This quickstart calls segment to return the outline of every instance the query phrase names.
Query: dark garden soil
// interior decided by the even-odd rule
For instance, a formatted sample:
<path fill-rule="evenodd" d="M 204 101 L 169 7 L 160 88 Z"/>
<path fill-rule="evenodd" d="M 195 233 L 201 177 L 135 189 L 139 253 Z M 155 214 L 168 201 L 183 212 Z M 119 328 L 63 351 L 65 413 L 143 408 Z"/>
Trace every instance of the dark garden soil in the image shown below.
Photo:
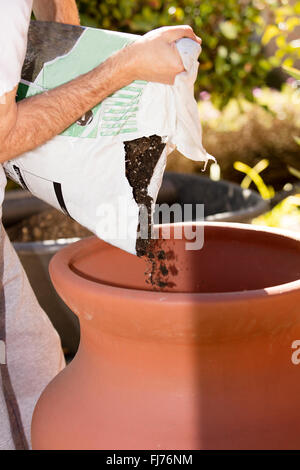
<path fill-rule="evenodd" d="M 136 243 L 136 250 L 139 257 L 145 256 L 149 264 L 149 268 L 145 273 L 147 281 L 155 288 L 173 287 L 175 284 L 169 281 L 169 275 L 173 276 L 177 274 L 177 269 L 173 265 L 173 272 L 169 271 L 167 264 L 167 257 L 171 255 L 166 253 L 163 249 L 161 240 L 151 239 L 151 229 L 152 221 L 151 210 L 153 199 L 148 193 L 147 189 L 150 182 L 156 165 L 166 145 L 162 142 L 162 138 L 156 135 L 124 142 L 125 154 L 126 176 L 133 190 L 133 196 L 140 209 L 140 220 L 143 220 L 143 208 L 147 211 L 146 217 L 148 233 L 148 238 L 138 237 Z M 138 232 L 140 232 L 140 223 L 138 227 Z"/>
<path fill-rule="evenodd" d="M 151 234 L 151 207 L 153 200 L 151 196 L 149 196 L 147 189 L 152 177 L 156 165 L 164 149 L 165 145 L 160 137 L 156 135 L 151 135 L 153 136 L 140 138 L 130 141 L 124 142 L 125 153 L 126 176 L 133 190 L 133 195 L 136 202 L 140 208 L 140 217 L 142 214 L 143 206 L 147 211 L 148 238 L 137 238 L 136 248 L 138 256 L 143 256 L 147 254 L 148 246 L 151 241 L 149 237 Z M 139 225 L 138 230 L 139 232 L 140 227 Z"/>
<path fill-rule="evenodd" d="M 78 223 L 56 209 L 50 209 L 32 216 L 7 229 L 7 232 L 10 239 L 15 242 L 30 242 L 50 240 L 55 240 L 61 238 L 78 238 L 85 237 L 93 235 L 90 231 L 83 227 Z"/>
<path fill-rule="evenodd" d="M 155 290 L 157 287 L 160 290 L 166 288 L 172 288 L 176 286 L 176 283 L 174 281 L 174 277 L 178 275 L 178 271 L 175 265 L 176 259 L 175 253 L 171 250 L 164 251 L 163 246 L 163 240 L 151 240 L 148 246 L 148 250 L 146 256 L 148 260 L 149 265 L 149 269 L 145 272 L 146 278 L 146 282 L 151 284 Z"/>

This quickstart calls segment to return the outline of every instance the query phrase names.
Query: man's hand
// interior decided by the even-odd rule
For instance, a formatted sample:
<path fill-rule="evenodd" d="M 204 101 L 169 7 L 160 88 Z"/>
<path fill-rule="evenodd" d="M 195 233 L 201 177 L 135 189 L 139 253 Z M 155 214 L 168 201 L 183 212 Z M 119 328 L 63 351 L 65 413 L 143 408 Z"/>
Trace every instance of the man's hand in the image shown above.
<path fill-rule="evenodd" d="M 180 56 L 175 44 L 176 40 L 185 37 L 189 38 L 201 44 L 201 39 L 195 34 L 190 26 L 182 25 L 184 26 L 163 27 L 152 31 L 146 34 L 128 48 L 129 58 L 134 79 L 139 79 L 167 84 L 173 84 L 177 74 L 183 71 L 184 69 Z"/>
<path fill-rule="evenodd" d="M 68 24 L 79 25 L 80 23 L 79 19 L 79 15 L 75 0 L 33 0 L 33 9 L 36 19 L 42 21 L 51 21 L 64 23 Z"/>

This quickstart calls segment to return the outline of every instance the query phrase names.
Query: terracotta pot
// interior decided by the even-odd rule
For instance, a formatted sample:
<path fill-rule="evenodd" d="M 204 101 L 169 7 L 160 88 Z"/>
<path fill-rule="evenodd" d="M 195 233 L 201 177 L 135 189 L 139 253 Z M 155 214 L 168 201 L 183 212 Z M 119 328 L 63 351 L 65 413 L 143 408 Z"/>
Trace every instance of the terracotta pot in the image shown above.
<path fill-rule="evenodd" d="M 151 286 L 145 283 L 145 262 L 95 238 L 85 239 L 60 251 L 52 260 L 50 270 L 54 285 L 65 302 L 79 316 L 81 327 L 81 342 L 77 355 L 70 365 L 53 380 L 43 393 L 35 410 L 32 427 L 32 444 L 35 449 L 300 449 L 300 368 L 292 362 L 292 343 L 300 338 L 300 240 L 283 233 L 240 224 L 205 223 L 205 246 L 199 251 L 186 251 L 185 240 L 164 240 L 164 248 L 175 253 L 176 259 L 172 261 L 179 271 L 172 280 L 177 285 L 164 291 L 151 291 Z"/>

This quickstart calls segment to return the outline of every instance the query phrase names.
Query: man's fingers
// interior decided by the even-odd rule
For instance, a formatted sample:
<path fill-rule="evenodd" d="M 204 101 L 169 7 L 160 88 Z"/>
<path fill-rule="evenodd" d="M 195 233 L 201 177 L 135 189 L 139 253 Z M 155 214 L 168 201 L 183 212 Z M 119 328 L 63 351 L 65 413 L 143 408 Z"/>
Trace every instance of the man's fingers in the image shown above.
<path fill-rule="evenodd" d="M 169 27 L 165 33 L 167 38 L 169 42 L 172 42 L 184 37 L 190 38 L 191 39 L 201 44 L 202 40 L 195 34 L 190 26 L 184 25 L 183 26 L 179 26 Z"/>
<path fill-rule="evenodd" d="M 180 54 L 176 46 L 175 42 L 173 42 L 172 41 L 171 46 L 174 52 L 177 56 L 178 58 L 178 68 L 177 73 L 179 73 L 185 70 Z M 181 65 L 180 67 L 179 65 L 180 63 Z"/>

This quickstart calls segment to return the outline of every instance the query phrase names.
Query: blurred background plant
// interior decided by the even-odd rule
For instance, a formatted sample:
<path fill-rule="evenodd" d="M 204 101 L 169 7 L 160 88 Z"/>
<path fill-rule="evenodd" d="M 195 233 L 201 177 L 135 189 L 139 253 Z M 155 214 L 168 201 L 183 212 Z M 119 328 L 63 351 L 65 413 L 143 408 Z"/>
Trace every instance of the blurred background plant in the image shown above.
<path fill-rule="evenodd" d="M 267 159 L 269 163 L 262 176 L 268 186 L 272 186 L 277 190 L 282 188 L 287 181 L 296 179 L 295 173 L 291 175 L 289 167 L 299 170 L 299 149 L 293 137 L 299 135 L 300 121 L 300 100 L 296 79 L 291 77 L 286 81 L 288 76 L 283 73 L 281 65 L 292 68 L 300 57 L 299 36 L 300 20 L 300 0 L 290 0 L 95 0 L 78 0 L 82 24 L 140 34 L 162 25 L 190 24 L 203 41 L 196 91 L 201 117 L 204 127 L 204 143 L 210 153 L 216 156 L 221 170 L 221 177 L 239 183 L 243 177 L 233 166 L 235 161 L 241 161 L 253 168 L 261 159 Z M 201 171 L 200 167 L 192 164 L 175 153 L 169 160 L 169 170 L 189 172 Z"/>
<path fill-rule="evenodd" d="M 224 107 L 231 98 L 242 95 L 253 102 L 252 88 L 265 84 L 267 74 L 273 66 L 264 58 L 263 47 L 259 38 L 263 34 L 265 23 L 260 10 L 269 2 L 250 0 L 138 0 L 79 0 L 78 4 L 81 12 L 81 20 L 83 24 L 121 31 L 142 34 L 150 30 L 165 25 L 190 24 L 203 41 L 203 50 L 200 61 L 200 71 L 196 85 L 196 91 L 206 89 L 211 95 L 212 102 L 219 108 Z"/>
<path fill-rule="evenodd" d="M 267 186 L 273 186 L 276 191 L 281 190 L 286 183 L 294 182 L 298 179 L 289 172 L 289 166 L 299 170 L 300 152 L 294 137 L 300 135 L 300 96 L 293 84 L 285 83 L 280 91 L 266 87 L 254 89 L 255 101 L 253 104 L 245 99 L 231 99 L 224 109 L 220 110 L 214 106 L 209 98 L 202 93 L 199 103 L 200 116 L 203 126 L 203 143 L 209 153 L 215 156 L 220 167 L 221 178 L 240 183 L 245 176 L 234 168 L 234 162 L 240 161 L 252 168 L 262 160 L 267 159 L 269 163 L 260 174 Z M 195 172 L 201 172 L 200 166 L 175 153 L 173 157 L 169 159 L 168 166 L 172 171 Z M 250 188 L 256 188 L 253 183 Z"/>
<path fill-rule="evenodd" d="M 300 20 L 300 2 L 295 0 L 279 0 L 271 2 L 272 8 L 267 9 L 267 15 L 265 15 L 267 22 L 261 42 L 264 47 L 268 46 L 273 53 L 270 60 L 272 67 L 281 67 L 292 77 L 299 80 L 299 73 L 294 65 L 300 64 L 300 36 L 299 32 Z"/>
<path fill-rule="evenodd" d="M 140 34 L 163 25 L 190 24 L 203 41 L 203 49 L 200 59 L 199 73 L 195 89 L 203 128 L 203 142 L 208 151 L 216 157 L 219 167 L 212 166 L 211 177 L 215 179 L 220 177 L 256 189 L 266 198 L 281 199 L 285 190 L 296 192 L 300 174 L 300 15 L 300 0 L 77 0 L 83 25 Z M 176 150 L 169 160 L 167 169 L 182 172 L 201 172 L 201 167 L 185 159 Z M 267 224 L 279 223 L 279 212 L 295 210 L 300 222 L 298 199 L 292 199 L 287 203 L 280 203 L 276 210 L 273 222 L 270 213 L 265 220 Z"/>

